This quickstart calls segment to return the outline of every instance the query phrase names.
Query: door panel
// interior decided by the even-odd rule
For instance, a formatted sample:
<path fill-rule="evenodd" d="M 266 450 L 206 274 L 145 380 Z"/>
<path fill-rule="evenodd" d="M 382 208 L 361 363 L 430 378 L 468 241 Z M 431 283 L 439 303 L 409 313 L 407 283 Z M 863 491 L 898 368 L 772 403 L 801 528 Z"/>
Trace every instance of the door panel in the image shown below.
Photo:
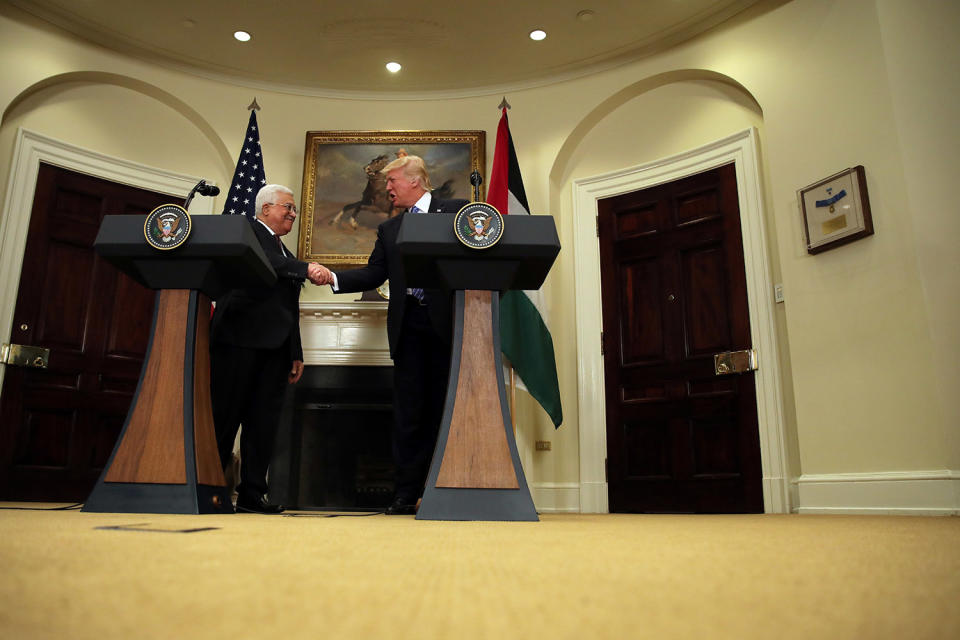
<path fill-rule="evenodd" d="M 726 257 L 721 247 L 709 246 L 683 252 L 680 257 L 682 274 L 681 297 L 684 309 L 684 323 L 687 333 L 685 343 L 687 357 L 711 355 L 722 350 L 732 342 L 728 312 L 728 294 L 724 276 Z"/>
<path fill-rule="evenodd" d="M 0 500 L 82 501 L 88 495 L 110 455 L 136 387 L 149 336 L 155 293 L 136 283 L 94 254 L 92 246 L 104 214 L 147 214 L 161 204 L 178 201 L 175 197 L 116 184 L 48 165 L 40 165 L 10 342 L 51 349 L 48 370 L 6 367 L 0 405 Z"/>
<path fill-rule="evenodd" d="M 734 165 L 729 165 L 671 183 L 599 201 L 599 216 L 607 417 L 609 502 L 611 512 L 760 512 L 763 508 L 753 373 L 717 378 L 712 357 L 718 352 L 750 348 L 750 333 Z"/>
<path fill-rule="evenodd" d="M 662 317 L 664 312 L 659 296 L 653 296 L 648 294 L 661 288 L 662 275 L 659 263 L 652 259 L 624 263 L 620 270 L 620 280 L 623 284 L 620 307 L 625 316 L 621 326 L 621 342 L 622 360 L 625 365 L 651 364 L 665 360 Z"/>

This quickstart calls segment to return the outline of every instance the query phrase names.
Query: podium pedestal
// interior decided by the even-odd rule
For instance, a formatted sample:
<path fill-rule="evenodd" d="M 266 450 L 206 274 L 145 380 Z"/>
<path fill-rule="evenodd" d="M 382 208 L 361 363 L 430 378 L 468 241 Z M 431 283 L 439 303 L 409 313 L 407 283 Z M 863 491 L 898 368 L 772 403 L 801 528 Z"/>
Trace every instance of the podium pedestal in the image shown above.
<path fill-rule="evenodd" d="M 402 253 L 407 285 L 456 291 L 453 342 L 446 401 L 437 442 L 417 520 L 447 520 L 538 521 L 538 517 L 520 463 L 504 388 L 499 321 L 499 292 L 510 289 L 539 289 L 561 248 L 552 216 L 504 216 L 502 237 L 496 245 L 482 249 L 469 248 L 455 238 L 453 214 L 405 215 L 396 243 Z"/>
<path fill-rule="evenodd" d="M 167 289 L 158 293 L 150 343 L 139 383 L 125 424 L 113 453 L 100 479 L 82 509 L 95 512 L 198 513 L 233 513 L 217 450 L 209 388 L 209 298 L 195 291 Z"/>
<path fill-rule="evenodd" d="M 455 330 L 447 398 L 437 443 L 417 519 L 444 520 L 538 521 L 538 516 L 528 489 L 515 442 L 504 385 L 499 336 L 499 293 L 487 290 L 456 291 Z"/>
<path fill-rule="evenodd" d="M 82 510 L 93 512 L 170 513 L 233 513 L 217 449 L 211 402 L 209 344 L 211 298 L 234 287 L 273 283 L 276 278 L 245 216 L 197 216 L 190 239 L 182 247 L 166 253 L 150 248 L 144 240 L 143 219 L 136 216 L 106 216 L 94 245 L 96 252 L 140 283 L 158 291 L 149 345 L 137 388 L 120 435 L 109 460 Z"/>

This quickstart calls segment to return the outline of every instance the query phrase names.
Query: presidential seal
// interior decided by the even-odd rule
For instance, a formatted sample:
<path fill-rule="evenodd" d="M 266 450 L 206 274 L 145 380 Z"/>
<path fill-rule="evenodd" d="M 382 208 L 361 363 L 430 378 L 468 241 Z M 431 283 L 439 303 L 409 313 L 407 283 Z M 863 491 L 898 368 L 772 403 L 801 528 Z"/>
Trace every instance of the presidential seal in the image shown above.
<path fill-rule="evenodd" d="M 488 203 L 478 202 L 473 202 L 464 206 L 456 215 L 454 221 L 454 231 L 457 238 L 462 244 L 475 249 L 484 249 L 495 245 L 502 237 L 504 226 L 503 217 L 497 209 Z"/>
<path fill-rule="evenodd" d="M 147 241 L 152 247 L 162 250 L 170 250 L 180 246 L 188 239 L 191 229 L 191 220 L 189 215 L 183 207 L 173 204 L 168 204 L 157 207 L 147 217 L 144 224 L 144 234 Z"/>

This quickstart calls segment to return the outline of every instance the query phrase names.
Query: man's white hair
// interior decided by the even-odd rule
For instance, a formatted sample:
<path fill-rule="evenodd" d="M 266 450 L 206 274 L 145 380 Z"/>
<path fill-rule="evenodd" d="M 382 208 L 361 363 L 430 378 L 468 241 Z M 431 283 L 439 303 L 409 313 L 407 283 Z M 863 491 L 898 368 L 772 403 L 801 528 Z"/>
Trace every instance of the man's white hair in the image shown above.
<path fill-rule="evenodd" d="M 285 186 L 277 184 L 269 184 L 262 187 L 257 193 L 255 201 L 255 213 L 258 217 L 261 214 L 264 204 L 275 202 L 277 193 L 282 193 L 294 196 L 292 190 Z"/>

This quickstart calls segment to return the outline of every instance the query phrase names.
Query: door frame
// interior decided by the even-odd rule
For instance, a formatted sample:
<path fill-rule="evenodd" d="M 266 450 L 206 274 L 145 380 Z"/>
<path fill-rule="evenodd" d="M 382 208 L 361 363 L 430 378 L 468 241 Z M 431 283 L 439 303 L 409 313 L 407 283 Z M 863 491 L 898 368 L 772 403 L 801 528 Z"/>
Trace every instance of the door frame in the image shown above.
<path fill-rule="evenodd" d="M 2 343 L 10 341 L 21 274 L 22 262 L 28 235 L 40 162 L 100 178 L 148 190 L 186 197 L 200 178 L 174 172 L 111 156 L 64 142 L 24 128 L 19 128 L 16 136 L 6 195 L 0 220 L 0 335 Z M 208 214 L 213 212 L 213 198 L 200 198 L 191 203 L 190 214 Z M 0 390 L 2 390 L 6 366 L 0 363 Z"/>
<path fill-rule="evenodd" d="M 580 465 L 580 511 L 586 513 L 609 513 L 606 467 L 607 447 L 604 369 L 600 338 L 602 327 L 600 260 L 596 221 L 599 200 L 673 181 L 730 163 L 735 163 L 752 343 L 758 354 L 760 365 L 755 373 L 764 505 L 765 513 L 789 513 L 790 505 L 784 414 L 782 401 L 780 368 L 775 327 L 773 285 L 769 266 L 761 183 L 758 162 L 759 155 L 756 129 L 752 127 L 722 139 L 673 156 L 637 166 L 576 180 L 572 184 L 574 226 L 574 253 Z"/>

